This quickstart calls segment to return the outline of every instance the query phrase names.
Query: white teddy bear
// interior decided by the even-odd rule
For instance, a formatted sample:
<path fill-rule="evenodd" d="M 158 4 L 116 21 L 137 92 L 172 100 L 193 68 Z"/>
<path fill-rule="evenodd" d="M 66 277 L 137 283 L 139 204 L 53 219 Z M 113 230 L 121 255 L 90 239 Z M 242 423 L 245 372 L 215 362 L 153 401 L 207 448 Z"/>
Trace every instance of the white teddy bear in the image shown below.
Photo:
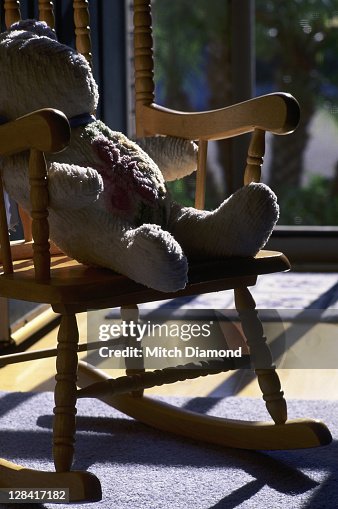
<path fill-rule="evenodd" d="M 253 256 L 266 243 L 278 218 L 278 207 L 274 193 L 265 184 L 251 184 L 240 189 L 215 210 L 211 212 L 184 207 L 172 201 L 166 189 L 165 181 L 181 178 L 192 171 L 196 157 L 196 148 L 192 142 L 167 138 L 140 140 L 147 153 L 121 133 L 114 132 L 94 117 L 98 101 L 98 91 L 90 67 L 84 57 L 56 40 L 54 34 L 44 23 L 30 20 L 14 24 L 9 31 L 0 36 L 0 114 L 4 119 L 11 120 L 44 107 L 60 109 L 68 118 L 72 127 L 70 145 L 61 153 L 48 155 L 48 178 L 50 238 L 68 255 L 85 264 L 110 268 L 154 289 L 170 292 L 184 288 L 187 282 L 188 260 L 210 257 Z M 29 211 L 28 152 L 2 159 L 1 170 L 5 188 L 9 196 Z M 178 146 L 184 164 L 179 164 L 177 156 L 170 161 L 171 148 Z"/>

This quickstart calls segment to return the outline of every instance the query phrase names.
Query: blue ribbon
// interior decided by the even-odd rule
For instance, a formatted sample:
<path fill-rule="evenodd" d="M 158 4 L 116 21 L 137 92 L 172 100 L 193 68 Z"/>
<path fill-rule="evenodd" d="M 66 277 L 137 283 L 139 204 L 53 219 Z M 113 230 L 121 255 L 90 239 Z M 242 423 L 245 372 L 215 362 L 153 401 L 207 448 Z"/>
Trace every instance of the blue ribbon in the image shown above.
<path fill-rule="evenodd" d="M 80 126 L 84 126 L 96 121 L 96 118 L 92 115 L 88 113 L 83 113 L 70 118 L 69 123 L 71 128 L 75 128 Z"/>

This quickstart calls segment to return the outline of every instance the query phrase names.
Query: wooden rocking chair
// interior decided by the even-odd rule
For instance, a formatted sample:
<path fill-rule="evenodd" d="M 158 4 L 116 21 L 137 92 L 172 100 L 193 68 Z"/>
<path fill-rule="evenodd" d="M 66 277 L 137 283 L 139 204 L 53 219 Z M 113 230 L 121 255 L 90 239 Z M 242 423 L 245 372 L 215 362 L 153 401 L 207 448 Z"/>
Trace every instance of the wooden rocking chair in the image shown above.
<path fill-rule="evenodd" d="M 76 427 L 75 417 L 77 397 L 96 397 L 127 414 L 151 426 L 197 439 L 230 447 L 253 449 L 285 449 L 313 447 L 329 443 L 332 437 L 325 425 L 317 420 L 287 420 L 286 405 L 257 314 L 254 301 L 247 287 L 256 284 L 257 275 L 289 270 L 290 266 L 285 256 L 280 252 L 262 251 L 255 257 L 247 259 L 206 260 L 190 266 L 188 286 L 175 294 L 165 294 L 145 287 L 113 272 L 86 267 L 68 258 L 49 244 L 47 174 L 44 153 L 61 151 L 69 142 L 70 128 L 65 116 L 53 109 L 44 109 L 0 126 L 0 156 L 4 157 L 23 150 L 30 150 L 31 215 L 33 228 L 24 216 L 25 241 L 18 245 L 10 244 L 4 202 L 0 202 L 1 242 L 0 296 L 10 298 L 50 304 L 61 317 L 56 354 L 56 378 L 53 435 L 53 454 L 56 472 L 43 472 L 28 469 L 0 459 L 0 487 L 27 487 L 34 488 L 69 487 L 71 501 L 93 501 L 101 499 L 100 481 L 90 472 L 71 471 Z M 209 370 L 162 370 L 154 372 L 130 372 L 117 382 L 97 370 L 78 360 L 78 333 L 76 313 L 121 306 L 122 314 L 132 308 L 137 315 L 137 304 L 216 291 L 234 288 L 236 305 L 252 358 L 263 355 L 269 367 L 257 367 L 256 373 L 272 422 L 235 421 L 195 414 L 143 396 L 143 388 L 181 380 L 182 373 L 189 377 L 204 375 Z M 277 134 L 288 134 L 296 128 L 299 116 L 299 108 L 296 100 L 287 94 L 277 93 L 260 97 L 219 110 L 199 113 L 183 113 L 162 108 L 154 103 L 151 15 L 149 0 L 134 0 L 136 118 L 137 136 L 159 134 L 176 136 L 199 141 L 199 156 L 196 189 L 196 207 L 203 208 L 207 142 L 253 131 L 243 182 L 259 181 L 261 165 L 263 161 L 265 131 Z M 77 49 L 89 59 L 90 52 L 88 1 L 74 0 L 74 14 Z M 5 9 L 7 27 L 20 18 L 19 2 L 6 0 Z M 39 0 L 40 18 L 53 27 L 54 21 L 52 1 Z M 44 356 L 47 352 L 35 352 L 31 354 L 14 354 L 1 357 L 1 365 Z M 217 371 L 214 365 L 210 365 L 210 373 Z M 4 195 L 0 186 L 0 199 Z"/>

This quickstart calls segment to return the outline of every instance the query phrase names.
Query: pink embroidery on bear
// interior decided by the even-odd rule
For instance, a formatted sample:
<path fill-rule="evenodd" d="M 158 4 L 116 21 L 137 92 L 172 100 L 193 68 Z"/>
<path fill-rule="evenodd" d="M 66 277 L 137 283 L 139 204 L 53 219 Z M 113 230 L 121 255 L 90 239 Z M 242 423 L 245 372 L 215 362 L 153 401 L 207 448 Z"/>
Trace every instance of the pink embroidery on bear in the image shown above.
<path fill-rule="evenodd" d="M 101 160 L 105 164 L 96 167 L 104 180 L 104 196 L 108 207 L 111 211 L 123 213 L 128 215 L 136 213 L 141 201 L 149 207 L 154 207 L 158 199 L 158 191 L 156 185 L 155 179 L 152 179 L 139 169 L 138 162 L 127 155 L 121 156 L 119 148 L 110 140 L 102 135 L 100 135 L 95 138 L 92 145 Z"/>

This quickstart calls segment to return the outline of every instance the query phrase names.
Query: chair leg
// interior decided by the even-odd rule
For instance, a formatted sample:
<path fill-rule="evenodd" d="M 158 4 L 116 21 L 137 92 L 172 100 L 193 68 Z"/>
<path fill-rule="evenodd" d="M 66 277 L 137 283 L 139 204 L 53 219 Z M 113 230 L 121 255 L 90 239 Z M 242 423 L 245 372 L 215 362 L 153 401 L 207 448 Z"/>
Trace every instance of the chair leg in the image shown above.
<path fill-rule="evenodd" d="M 56 384 L 54 394 L 55 403 L 53 429 L 53 455 L 56 472 L 63 472 L 70 471 L 73 460 L 74 448 L 76 425 L 75 421 L 76 409 L 76 394 L 77 366 L 78 362 L 77 347 L 79 336 L 75 314 L 63 314 L 61 318 L 61 322 L 58 334 L 58 340 L 56 366 Z"/>
<path fill-rule="evenodd" d="M 249 290 L 245 287 L 235 289 L 235 303 L 241 322 L 244 334 L 246 338 L 253 364 L 268 412 L 276 424 L 282 424 L 286 422 L 287 418 L 287 408 L 279 378 L 272 360 L 271 352 L 266 342 L 262 325 L 257 313 L 256 304 Z"/>
<path fill-rule="evenodd" d="M 69 488 L 69 502 L 93 502 L 101 500 L 102 495 L 100 482 L 94 474 L 86 471 L 70 471 L 73 458 L 75 436 L 76 392 L 77 366 L 78 362 L 77 356 L 78 331 L 75 314 L 62 314 L 58 338 L 57 359 L 56 364 L 57 372 L 56 377 L 54 419 L 53 428 L 53 454 L 56 472 L 33 470 L 0 458 L 0 489 L 10 487 L 36 489 L 40 488 L 49 489 L 58 487 Z"/>
<path fill-rule="evenodd" d="M 122 320 L 128 322 L 139 323 L 139 310 L 137 305 L 136 305 L 122 306 L 120 311 Z M 139 366 L 135 367 L 135 359 L 132 360 L 133 367 L 129 367 L 130 359 L 127 357 L 125 360 L 126 371 L 126 375 L 130 375 L 141 374 L 145 372 L 143 358 L 137 359 L 137 365 Z M 128 341 L 127 346 L 140 348 L 142 343 L 138 343 L 133 337 L 128 337 Z M 141 390 L 132 391 L 131 394 L 134 398 L 142 397 L 144 393 L 144 389 L 139 389 Z"/>

